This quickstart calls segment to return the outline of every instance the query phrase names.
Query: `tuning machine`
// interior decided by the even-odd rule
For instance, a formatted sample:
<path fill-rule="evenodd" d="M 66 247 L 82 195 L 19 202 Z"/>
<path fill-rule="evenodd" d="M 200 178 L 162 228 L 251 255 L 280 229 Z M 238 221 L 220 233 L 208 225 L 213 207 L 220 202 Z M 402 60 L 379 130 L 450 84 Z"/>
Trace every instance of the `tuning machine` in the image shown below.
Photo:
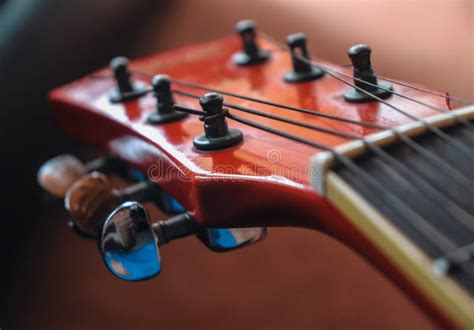
<path fill-rule="evenodd" d="M 270 59 L 270 53 L 267 51 L 261 49 L 257 43 L 256 38 L 257 35 L 255 22 L 251 20 L 240 20 L 236 25 L 236 30 L 239 35 L 241 39 L 243 49 L 233 55 L 233 63 L 240 66 L 246 66 L 258 64 L 266 62 Z"/>
<path fill-rule="evenodd" d="M 147 93 L 147 88 L 138 84 L 134 83 L 131 78 L 131 74 L 128 67 L 129 63 L 128 58 L 119 56 L 114 58 L 110 63 L 110 68 L 113 72 L 116 84 L 116 89 L 110 93 L 110 101 L 113 103 L 118 103 L 135 99 L 140 97 Z"/>
<path fill-rule="evenodd" d="M 64 154 L 55 157 L 45 162 L 39 169 L 37 173 L 37 182 L 43 189 L 51 195 L 60 198 L 64 197 L 68 189 L 78 180 L 89 172 L 98 171 L 107 173 L 108 172 L 113 172 L 124 175 L 126 171 L 125 165 L 117 159 L 107 157 L 94 160 L 85 164 L 73 155 L 68 154 Z"/>
<path fill-rule="evenodd" d="M 354 83 L 355 87 L 349 87 L 345 92 L 344 97 L 347 101 L 355 103 L 363 103 L 377 101 L 372 97 L 375 96 L 381 99 L 385 99 L 391 96 L 393 88 L 389 82 L 385 81 L 379 82 L 371 63 L 371 49 L 368 45 L 362 44 L 351 46 L 348 51 L 348 55 L 352 63 L 353 69 Z"/>
<path fill-rule="evenodd" d="M 153 93 L 157 101 L 156 104 L 156 111 L 150 114 L 147 119 L 148 123 L 153 124 L 161 124 L 175 121 L 183 119 L 189 115 L 181 112 L 174 111 L 173 106 L 175 102 L 173 96 L 171 88 L 171 80 L 169 76 L 165 75 L 155 75 L 152 82 Z"/>
<path fill-rule="evenodd" d="M 305 34 L 301 33 L 296 33 L 288 36 L 287 39 L 287 43 L 290 51 L 293 67 L 291 71 L 285 73 L 283 77 L 286 83 L 296 83 L 305 82 L 318 79 L 324 76 L 324 71 L 320 68 L 311 64 L 309 52 L 307 46 L 307 42 Z"/>
<path fill-rule="evenodd" d="M 222 94 L 211 92 L 203 95 L 199 101 L 202 108 L 206 115 L 203 119 L 204 123 L 204 133 L 196 137 L 193 141 L 194 146 L 199 150 L 208 151 L 224 149 L 239 144 L 243 139 L 243 134 L 240 130 L 233 128 L 229 128 L 225 117 L 223 105 L 224 100 Z M 205 119 L 210 117 L 210 120 Z"/>
<path fill-rule="evenodd" d="M 159 247 L 173 240 L 195 234 L 210 250 L 221 252 L 228 251 L 243 247 L 261 240 L 266 236 L 266 228 L 234 228 L 230 229 L 218 228 L 208 228 L 198 225 L 193 219 L 189 213 L 183 213 L 169 219 L 157 222 L 152 224 L 151 220 L 145 207 L 136 202 L 126 202 L 113 211 L 105 222 L 99 240 L 99 250 L 108 269 L 119 278 L 130 281 L 139 281 L 148 279 L 159 274 L 162 267 Z"/>
<path fill-rule="evenodd" d="M 66 194 L 64 201 L 64 205 L 66 210 L 70 216 L 69 226 L 78 233 L 86 237 L 93 238 L 97 238 L 103 224 L 109 213 L 122 203 L 129 200 L 144 201 L 153 201 L 159 204 L 162 199 L 161 189 L 155 184 L 148 180 L 142 181 L 121 190 L 114 189 L 108 179 L 104 174 L 97 172 L 93 172 L 77 180 L 69 189 Z"/>

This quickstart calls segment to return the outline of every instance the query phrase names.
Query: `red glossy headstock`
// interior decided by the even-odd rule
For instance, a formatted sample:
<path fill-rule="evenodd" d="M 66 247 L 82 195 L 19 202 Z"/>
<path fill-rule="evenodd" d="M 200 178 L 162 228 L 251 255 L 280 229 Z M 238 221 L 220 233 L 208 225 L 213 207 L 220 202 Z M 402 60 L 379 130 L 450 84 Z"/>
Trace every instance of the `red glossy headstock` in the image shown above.
<path fill-rule="evenodd" d="M 335 233 L 334 222 L 328 221 L 339 214 L 311 188 L 309 174 L 309 159 L 321 150 L 229 120 L 229 126 L 240 129 L 244 135 L 244 141 L 236 146 L 216 151 L 199 151 L 193 145 L 193 138 L 203 133 L 203 123 L 194 115 L 179 121 L 157 125 L 149 125 L 145 119 L 155 108 L 155 98 L 150 94 L 122 103 L 110 103 L 109 95 L 116 87 L 113 79 L 98 79 L 88 76 L 55 90 L 50 95 L 53 110 L 59 126 L 69 135 L 100 147 L 140 169 L 177 199 L 201 223 L 211 226 L 262 226 L 283 225 L 319 227 Z M 251 66 L 236 66 L 231 59 L 233 54 L 241 49 L 241 42 L 237 36 L 167 52 L 129 63 L 131 71 L 151 74 L 167 74 L 172 78 L 238 94 L 303 108 L 319 112 L 391 127 L 410 122 L 409 118 L 378 102 L 357 104 L 348 102 L 342 97 L 348 86 L 327 75 L 320 79 L 303 83 L 289 84 L 283 80 L 283 75 L 292 68 L 289 53 L 278 50 L 277 45 L 265 40 L 258 40 L 261 48 L 271 51 L 271 61 Z M 360 136 L 376 132 L 372 129 L 340 121 L 320 118 L 234 97 L 225 97 L 226 102 Z M 256 122 L 334 147 L 348 141 L 343 138 L 231 110 L 231 112 Z M 392 94 L 389 102 L 421 118 L 437 112 Z M 446 101 L 400 86 L 395 86 L 395 91 L 447 109 Z M 198 101 L 181 95 L 174 95 L 177 104 L 200 109 Z M 134 75 L 133 80 L 149 86 L 151 80 L 140 75 Z M 204 95 L 203 91 L 173 85 L 175 89 Z M 93 76 L 111 76 L 111 71 L 104 69 Z M 340 67 L 322 61 L 329 67 L 342 71 Z"/>

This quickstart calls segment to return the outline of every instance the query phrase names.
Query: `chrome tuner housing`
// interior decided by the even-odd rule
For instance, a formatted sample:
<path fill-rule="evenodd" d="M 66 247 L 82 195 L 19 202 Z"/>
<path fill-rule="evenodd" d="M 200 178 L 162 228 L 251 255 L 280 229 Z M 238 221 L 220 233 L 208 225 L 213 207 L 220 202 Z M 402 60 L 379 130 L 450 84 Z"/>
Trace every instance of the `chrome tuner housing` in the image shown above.
<path fill-rule="evenodd" d="M 100 252 L 107 267 L 116 277 L 129 281 L 139 281 L 149 279 L 159 274 L 161 270 L 161 259 L 158 247 L 174 240 L 194 234 L 210 249 L 217 252 L 222 252 L 234 250 L 252 244 L 261 240 L 266 236 L 266 228 L 207 228 L 197 224 L 188 213 L 183 213 L 162 221 L 152 224 L 145 208 L 137 202 L 126 202 L 113 211 L 105 222 L 98 243 Z"/>
<path fill-rule="evenodd" d="M 139 281 L 151 278 L 159 274 L 161 270 L 161 260 L 158 247 L 159 245 L 158 239 L 153 230 L 151 222 L 147 211 L 140 203 L 134 202 L 126 202 L 112 212 L 105 222 L 102 231 L 99 241 L 99 250 L 108 269 L 118 278 L 129 281 Z"/>

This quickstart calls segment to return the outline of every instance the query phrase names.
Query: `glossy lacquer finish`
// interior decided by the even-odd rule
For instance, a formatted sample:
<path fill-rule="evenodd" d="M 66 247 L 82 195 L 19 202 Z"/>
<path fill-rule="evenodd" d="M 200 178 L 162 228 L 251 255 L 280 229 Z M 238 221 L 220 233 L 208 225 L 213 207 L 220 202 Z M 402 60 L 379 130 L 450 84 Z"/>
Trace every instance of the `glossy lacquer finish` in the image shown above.
<path fill-rule="evenodd" d="M 197 222 L 207 226 L 229 227 L 242 226 L 302 226 L 320 229 L 338 238 L 370 259 L 396 279 L 401 281 L 400 274 L 326 201 L 311 189 L 308 170 L 310 158 L 320 150 L 229 120 L 229 127 L 243 130 L 244 142 L 228 149 L 212 152 L 198 151 L 193 145 L 193 138 L 203 132 L 203 123 L 194 115 L 177 122 L 153 126 L 146 123 L 147 116 L 155 110 L 155 100 L 151 94 L 123 104 L 110 104 L 109 93 L 115 88 L 113 79 L 85 78 L 55 90 L 51 94 L 52 108 L 59 125 L 71 136 L 99 146 L 140 169 L 177 199 L 190 213 Z M 156 74 L 168 74 L 171 78 L 204 85 L 213 88 L 353 119 L 389 126 L 396 126 L 411 121 L 407 117 L 378 102 L 359 104 L 349 103 L 342 97 L 348 86 L 326 75 L 321 79 L 305 83 L 288 84 L 281 78 L 291 67 L 291 59 L 285 51 L 273 52 L 270 62 L 242 68 L 233 64 L 230 57 L 242 46 L 236 36 L 217 41 L 183 48 L 140 60 L 131 61 L 130 70 Z M 232 97 L 225 97 L 224 101 L 300 121 L 362 136 L 372 133 L 371 129 L 247 101 Z M 332 146 L 344 143 L 345 139 L 230 110 L 234 114 Z M 397 96 L 391 96 L 388 101 L 416 116 L 425 117 L 437 112 Z M 394 86 L 396 91 L 447 109 L 445 100 L 407 88 Z M 200 109 L 198 101 L 186 97 L 175 95 L 176 104 Z M 203 95 L 203 91 L 173 85 L 172 88 Z M 275 50 L 276 46 L 260 40 L 261 48 Z M 108 68 L 93 74 L 97 76 L 112 76 Z M 144 84 L 149 84 L 151 80 L 141 76 L 133 76 Z M 337 66 L 331 66 L 338 70 L 344 70 Z M 373 56 L 378 56 L 375 48 Z"/>

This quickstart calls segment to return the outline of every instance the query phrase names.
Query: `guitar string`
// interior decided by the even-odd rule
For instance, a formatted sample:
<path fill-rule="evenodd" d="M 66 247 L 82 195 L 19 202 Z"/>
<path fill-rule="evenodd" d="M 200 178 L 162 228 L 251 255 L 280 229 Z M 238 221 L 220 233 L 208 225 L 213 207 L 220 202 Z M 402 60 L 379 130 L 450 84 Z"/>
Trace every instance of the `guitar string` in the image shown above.
<path fill-rule="evenodd" d="M 457 122 L 470 129 L 474 129 L 474 124 L 471 123 L 464 118 L 455 113 L 441 107 L 422 101 L 389 88 L 384 87 L 377 84 L 372 83 L 340 71 L 333 69 L 326 65 L 313 61 L 312 65 L 317 66 L 326 70 L 332 70 L 333 73 L 352 79 L 356 81 L 364 83 L 366 85 L 380 89 L 409 100 L 416 103 L 436 111 L 442 113 L 449 113 L 453 115 Z M 366 74 L 361 73 L 361 75 L 370 76 Z M 466 103 L 466 105 L 470 105 L 473 103 Z M 376 75 L 374 76 L 378 78 L 380 76 Z M 447 96 L 445 93 L 445 99 Z M 383 78 L 379 80 L 384 80 Z"/>
<path fill-rule="evenodd" d="M 410 138 L 389 127 L 374 124 L 366 122 L 352 121 L 351 119 L 351 123 L 358 124 L 365 126 L 371 126 L 375 128 L 390 130 L 395 133 L 397 137 L 403 142 L 409 145 L 414 151 L 418 153 L 427 160 L 436 164 L 442 171 L 466 190 L 472 190 L 474 183 L 462 173 L 448 163 L 438 157 L 430 151 L 422 147 Z M 307 109 L 294 107 L 260 99 L 216 89 L 178 80 L 172 80 L 173 83 L 187 87 L 197 89 L 214 92 L 233 97 L 238 98 L 273 106 L 319 116 L 326 117 L 324 114 Z M 330 119 L 348 122 L 345 118 L 334 115 L 330 115 Z M 153 75 L 148 73 L 134 71 L 134 73 L 149 78 L 153 77 Z M 234 105 L 228 105 L 229 107 L 236 108 Z M 146 92 L 151 92 L 154 90 L 150 89 Z M 99 76 L 100 80 L 105 76 Z M 107 77 L 112 78 L 112 76 Z"/>
<path fill-rule="evenodd" d="M 324 144 L 311 140 L 261 124 L 227 112 L 225 116 L 230 119 L 255 128 L 316 148 L 322 150 L 330 152 L 338 162 L 345 166 L 352 171 L 358 176 L 363 178 L 374 190 L 369 192 L 369 194 L 373 192 L 375 198 L 382 198 L 386 205 L 395 212 L 411 219 L 408 224 L 411 226 L 442 252 L 442 255 L 448 254 L 454 251 L 459 251 L 459 247 L 448 237 L 442 233 L 423 218 L 417 211 L 413 210 L 402 200 L 392 192 L 381 187 L 368 173 L 349 158 L 336 152 L 333 148 Z M 206 112 L 197 110 L 182 106 L 174 105 L 173 108 L 178 111 L 201 116 L 201 120 L 208 116 Z"/>
<path fill-rule="evenodd" d="M 301 61 L 310 65 L 318 67 L 333 78 L 380 102 L 411 119 L 423 124 L 427 129 L 451 146 L 462 152 L 464 156 L 474 161 L 474 156 L 468 146 L 452 138 L 447 134 L 431 124 L 424 119 L 411 114 L 404 110 L 377 96 L 337 76 L 339 72 L 333 69 L 327 70 L 312 60 L 296 54 L 291 54 L 296 58 Z M 262 34 L 266 38 L 272 38 L 272 41 L 281 47 L 289 50 L 288 46 L 265 33 Z"/>
<path fill-rule="evenodd" d="M 241 120 L 241 122 L 242 122 L 242 121 Z"/>
<path fill-rule="evenodd" d="M 253 126 L 252 124 L 251 126 L 262 129 L 264 127 L 255 125 L 256 124 L 255 122 Z M 299 139 L 295 139 L 295 137 L 292 137 L 292 139 L 300 142 L 304 142 L 303 141 Z M 263 130 L 270 132 L 276 132 L 273 130 L 269 130 L 268 128 Z M 320 144 L 316 145 L 313 144 L 314 147 L 321 147 L 321 145 Z M 286 134 L 278 134 L 286 137 L 290 137 Z M 240 118 L 240 122 L 245 124 L 245 123 L 242 119 L 243 118 Z M 468 223 L 468 227 L 471 228 L 472 223 Z M 462 224 L 466 225 L 466 222 L 462 222 Z M 460 250 L 457 248 L 455 248 L 455 251 Z M 204 114 L 204 112 L 200 112 L 200 114 Z M 247 124 L 249 124 L 249 122 L 246 123 Z M 228 106 L 228 105 L 229 104 L 225 105 Z M 228 117 L 231 118 L 231 116 Z M 196 94 L 195 96 L 197 96 Z"/>
<path fill-rule="evenodd" d="M 464 118 L 455 113 L 437 106 L 421 101 L 409 96 L 403 94 L 394 90 L 375 84 L 368 82 L 364 80 L 339 71 L 335 70 L 323 65 L 327 70 L 332 70 L 333 73 L 338 74 L 345 77 L 350 78 L 356 81 L 363 82 L 368 85 L 382 90 L 391 92 L 393 94 L 409 100 L 416 103 L 436 111 L 440 113 L 449 113 L 455 118 L 457 122 L 470 129 L 474 129 L 474 125 L 468 121 Z M 317 64 L 313 61 L 313 65 L 320 66 L 322 64 Z"/>
<path fill-rule="evenodd" d="M 456 201 L 452 200 L 448 195 L 445 190 L 441 190 L 437 189 L 431 185 L 425 173 L 421 172 L 418 176 L 411 172 L 408 167 L 378 146 L 363 139 L 359 136 L 340 132 L 322 127 L 284 118 L 279 116 L 276 116 L 245 107 L 239 106 L 224 102 L 224 106 L 255 115 L 314 130 L 342 137 L 348 139 L 363 141 L 366 147 L 371 151 L 378 155 L 386 164 L 395 166 L 400 171 L 407 177 L 422 186 L 433 203 L 434 208 L 439 208 L 443 204 L 448 207 L 439 211 L 446 211 L 470 231 L 474 233 L 474 217 L 461 205 Z M 173 90 L 174 93 L 196 99 L 200 99 L 199 95 L 181 91 Z M 467 185 L 463 188 L 474 195 L 473 185 Z M 417 192 L 412 189 L 412 193 Z"/>
<path fill-rule="evenodd" d="M 375 129 L 389 129 L 392 127 L 381 125 L 375 124 L 364 121 L 350 119 L 334 115 L 328 114 L 323 113 L 299 107 L 295 107 L 264 100 L 241 95 L 225 91 L 213 89 L 205 87 L 182 81 L 174 80 L 175 83 L 180 84 L 187 87 L 217 92 L 224 95 L 241 98 L 252 101 L 269 105 L 303 113 L 311 115 L 346 122 L 352 124 Z M 152 79 L 153 75 L 148 73 L 137 71 L 133 71 L 133 74 L 141 76 Z M 108 79 L 113 77 L 111 76 L 95 75 L 91 75 L 90 78 L 97 79 Z M 279 50 L 283 51 L 286 49 L 281 49 Z M 464 121 L 466 119 L 460 118 Z M 470 123 L 466 121 L 469 125 Z"/>
<path fill-rule="evenodd" d="M 422 218 L 416 214 L 412 214 L 412 221 L 415 221 L 415 225 L 410 224 L 419 232 L 439 248 L 439 243 L 431 238 L 433 236 L 444 241 L 442 250 L 444 255 L 451 253 L 446 251 L 457 251 L 461 248 L 457 247 L 448 237 L 443 238 L 443 235 Z M 253 127 L 263 129 L 268 132 L 273 133 L 293 140 L 298 141 L 317 148 L 329 151 L 334 154 L 336 159 L 347 167 L 352 169 L 354 172 L 355 167 L 351 166 L 352 161 L 349 159 L 346 160 L 342 158 L 330 148 L 318 143 L 304 139 L 282 132 L 278 134 L 278 130 L 267 127 L 257 123 L 253 123 L 242 118 L 241 119 L 233 115 L 228 117 Z M 391 201 L 400 206 L 405 213 L 415 213 L 406 206 L 404 202 L 400 200 L 390 192 L 384 191 L 390 195 L 385 201 L 388 206 L 393 205 L 389 203 Z M 369 182 L 378 190 L 376 180 L 372 181 L 369 176 Z M 426 235 L 422 228 L 427 229 L 430 233 L 430 235 Z M 357 173 L 367 179 L 366 173 Z M 195 111 L 195 114 L 206 114 L 203 112 Z M 364 172 L 361 168 L 360 171 Z M 383 194 L 384 190 L 381 191 Z"/>
<path fill-rule="evenodd" d="M 391 127 L 385 127 L 383 128 L 390 131 L 396 135 L 398 139 L 407 144 L 424 158 L 429 161 L 437 164 L 439 168 L 462 186 L 466 187 L 471 185 L 468 184 L 469 180 L 466 181 L 466 177 L 457 170 L 434 154 L 430 151 L 420 146 L 412 139 L 400 133 L 395 129 Z M 172 82 L 179 85 L 196 89 L 217 92 L 221 94 L 243 99 L 287 109 L 287 108 L 294 109 L 293 107 L 250 97 L 215 89 L 199 85 L 178 80 L 172 79 Z M 306 111 L 311 111 L 307 109 L 302 109 Z M 295 109 L 301 110 L 299 107 Z"/>
<path fill-rule="evenodd" d="M 326 118 L 361 126 L 368 128 L 386 130 L 391 127 L 365 121 L 350 119 L 343 117 L 335 115 L 323 113 L 316 110 L 312 110 L 300 107 L 296 107 L 288 105 L 276 103 L 271 101 L 266 100 L 238 94 L 226 91 L 215 89 L 200 85 L 175 79 L 171 79 L 172 82 L 178 85 L 194 89 L 207 90 L 205 91 L 215 92 L 224 95 L 242 99 L 275 107 L 282 108 L 288 110 L 302 113 L 318 117 Z M 153 75 L 148 73 L 133 71 L 133 72 L 151 79 Z"/>
<path fill-rule="evenodd" d="M 416 86 L 393 79 L 389 78 L 379 75 L 376 76 L 381 80 L 387 81 L 392 83 L 406 87 L 419 91 L 450 100 L 452 100 L 460 104 L 465 105 L 470 105 L 474 104 L 472 101 L 454 96 L 448 95 L 441 93 L 433 91 L 417 86 Z"/>
<path fill-rule="evenodd" d="M 378 74 L 374 75 L 379 79 L 385 81 L 412 89 L 436 96 L 450 101 L 454 101 L 462 105 L 473 105 L 474 102 L 470 100 L 461 98 L 444 93 L 434 91 L 418 86 L 406 83 L 399 80 L 393 78 L 389 78 Z M 352 64 L 346 64 L 342 65 L 338 65 L 342 68 L 352 67 Z M 368 76 L 362 73 L 360 74 Z M 273 50 L 270 51 L 273 52 Z"/>
<path fill-rule="evenodd" d="M 459 172 L 458 170 L 428 150 L 422 147 L 410 138 L 400 133 L 395 129 L 391 127 L 384 127 L 384 129 L 388 130 L 395 134 L 399 140 L 409 145 L 415 152 L 419 153 L 422 157 L 431 162 L 436 163 L 439 169 L 440 169 L 454 180 L 460 185 L 464 187 L 473 186 L 469 184 L 469 178 L 466 182 L 466 177 Z M 272 102 L 225 91 L 211 88 L 183 81 L 172 79 L 172 82 L 179 85 L 192 88 L 197 89 L 215 92 L 225 95 L 252 101 L 277 107 L 288 109 L 296 109 L 293 107 Z M 309 111 L 307 108 L 302 110 Z M 301 110 L 300 108 L 296 108 L 297 110 Z"/>
<path fill-rule="evenodd" d="M 225 102 L 223 104 L 224 106 L 248 113 L 259 116 L 286 123 L 313 130 L 341 137 L 347 139 L 361 139 L 362 136 L 352 134 L 328 128 L 321 126 L 310 124 L 303 122 L 275 115 L 269 113 L 256 110 L 245 107 Z M 200 99 L 200 95 L 195 94 L 179 90 L 173 89 L 172 92 L 176 94 L 184 96 L 195 99 Z"/>
<path fill-rule="evenodd" d="M 225 102 L 224 101 L 224 106 L 245 112 L 264 117 L 307 128 L 316 130 L 350 139 L 363 140 L 364 143 L 368 143 L 369 147 L 374 148 L 378 151 L 382 151 L 382 149 L 376 145 L 369 143 L 360 136 L 329 129 L 319 126 L 307 124 L 308 123 L 293 120 L 259 111 L 245 107 Z M 466 176 L 455 168 L 430 152 L 434 159 L 434 162 L 449 176 L 461 186 L 472 193 L 474 193 L 474 181 Z M 404 135 L 400 135 L 403 137 L 402 142 L 408 144 L 414 150 L 423 156 L 425 151 L 421 145 L 417 144 L 414 140 L 406 139 Z M 174 89 L 171 92 L 181 95 L 193 98 L 200 99 L 199 95 Z M 428 156 L 424 159 L 432 160 L 431 156 Z"/>
<path fill-rule="evenodd" d="M 459 143 L 437 128 L 433 126 L 421 118 L 414 116 L 382 99 L 367 91 L 335 75 L 341 75 L 349 77 L 355 80 L 361 81 L 368 85 L 375 86 L 383 90 L 389 91 L 391 90 L 365 81 L 330 68 L 324 65 L 314 62 L 313 60 L 307 59 L 302 56 L 295 54 L 291 54 L 291 55 L 307 64 L 318 67 L 335 79 L 346 84 L 386 105 L 413 120 L 421 122 L 430 130 L 452 146 L 464 150 L 467 154 L 465 155 L 469 156 L 470 152 L 465 145 Z M 288 46 L 279 41 L 267 34 L 260 32 L 264 37 L 283 48 L 289 50 Z M 421 104 L 430 107 L 425 103 L 421 102 Z M 455 113 L 454 117 L 460 118 Z M 408 99 L 415 100 L 410 98 Z"/>
<path fill-rule="evenodd" d="M 394 127 L 382 126 L 381 129 L 385 129 L 390 131 L 394 134 L 402 141 L 408 144 L 415 151 L 422 154 L 423 158 L 435 163 L 446 173 L 449 171 L 448 175 L 455 179 L 460 185 L 467 185 L 459 174 L 453 174 L 454 168 L 431 152 L 423 148 L 410 138 L 398 132 Z M 219 93 L 225 95 L 243 99 L 259 103 L 270 105 L 281 108 L 299 111 L 301 110 L 308 111 L 315 114 L 315 112 L 308 109 L 293 107 L 272 102 L 225 91 L 211 88 L 179 80 L 172 79 L 172 82 L 179 85 L 196 89 L 204 90 Z M 459 172 L 456 169 L 455 172 Z"/>
<path fill-rule="evenodd" d="M 326 65 L 319 63 L 317 63 L 313 60 L 309 60 L 312 62 L 311 64 L 323 69 L 331 71 L 336 74 L 352 79 L 356 81 L 364 83 L 366 85 L 380 89 L 409 100 L 416 103 L 441 113 L 451 113 L 456 120 L 463 125 L 470 128 L 470 129 L 474 129 L 474 125 L 468 121 L 464 118 L 443 108 L 421 101 L 417 99 L 396 91 L 364 80 L 359 78 L 340 71 L 334 69 Z M 264 32 L 260 32 L 261 36 L 278 45 L 283 49 L 287 51 L 289 50 L 289 47 L 285 45 L 276 39 Z M 300 55 L 295 55 L 296 58 L 301 59 L 306 59 Z M 408 87 L 415 88 L 415 86 L 407 85 L 405 86 Z M 438 96 L 441 94 L 433 92 L 433 94 Z M 429 90 L 420 88 L 420 89 L 425 92 Z M 384 80 L 392 82 L 392 80 L 384 79 L 380 80 Z M 473 104 L 467 101 L 467 105 Z M 444 97 L 446 100 L 447 96 L 445 93 Z M 381 76 L 376 75 L 377 79 Z M 403 85 L 400 82 L 399 85 Z M 459 99 L 454 97 L 453 99 Z"/>
<path fill-rule="evenodd" d="M 187 82 L 175 80 L 171 81 L 186 87 L 215 92 L 228 96 L 239 98 L 254 102 L 285 109 L 310 115 L 343 122 L 360 126 L 373 129 L 387 130 L 391 127 L 364 121 L 357 120 L 320 112 L 303 108 L 280 104 L 265 100 L 237 94 L 221 90 L 214 89 Z M 112 79 L 115 77 L 108 75 L 107 76 L 101 75 L 90 75 L 89 78 L 94 79 Z M 150 79 L 154 77 L 152 74 L 137 71 L 133 71 L 134 74 Z M 154 92 L 150 89 L 145 92 Z"/>
<path fill-rule="evenodd" d="M 438 97 L 445 99 L 456 102 L 462 105 L 473 105 L 474 103 L 473 101 L 450 95 L 447 93 L 443 93 L 434 91 L 418 86 L 406 83 L 399 80 L 393 78 L 389 78 L 378 74 L 374 75 L 380 80 L 390 82 L 394 84 L 402 86 L 432 95 Z M 344 64 L 338 66 L 342 68 L 347 68 L 352 67 L 352 64 Z M 363 75 L 367 76 L 367 74 L 361 73 Z M 269 51 L 273 53 L 273 49 Z"/>
<path fill-rule="evenodd" d="M 375 74 L 375 76 L 378 80 L 390 82 L 397 85 L 404 86 L 410 88 L 430 94 L 435 96 L 442 97 L 446 100 L 450 101 L 454 101 L 463 105 L 469 106 L 474 104 L 473 102 L 455 97 L 451 97 L 448 93 L 443 94 L 435 92 L 430 91 L 426 89 L 396 81 L 392 79 L 385 78 L 382 76 Z M 425 102 L 416 99 L 416 98 L 408 96 L 404 94 L 392 90 L 392 93 L 401 97 L 422 105 L 442 113 L 451 113 L 451 111 L 435 105 Z M 474 128 L 473 124 L 462 117 L 456 117 L 461 123 L 470 128 Z M 364 80 L 359 78 L 354 77 L 355 80 L 359 81 Z M 386 90 L 386 88 L 379 86 L 380 89 Z M 364 76 L 369 76 L 364 73 L 359 73 Z M 351 77 L 347 73 L 346 76 Z M 462 102 L 458 101 L 462 99 Z"/>
<path fill-rule="evenodd" d="M 335 159 L 356 174 L 356 176 L 364 178 L 364 184 L 369 183 L 378 193 L 369 189 L 369 195 L 376 199 L 380 198 L 384 201 L 386 205 L 398 214 L 403 213 L 407 214 L 411 221 L 407 224 L 416 230 L 436 247 L 442 251 L 442 256 L 454 253 L 462 255 L 467 255 L 462 247 L 457 246 L 451 239 L 440 232 L 428 222 L 417 212 L 413 210 L 403 201 L 390 191 L 382 188 L 378 184 L 370 175 L 350 159 L 337 153 L 331 148 L 326 146 L 325 150 L 331 152 Z M 282 132 L 241 118 L 230 114 L 229 118 L 256 128 L 288 138 L 293 139 L 302 143 L 321 149 L 319 144 L 313 144 L 314 142 L 291 135 L 285 132 Z M 469 268 L 462 269 L 470 275 L 474 277 L 474 272 Z M 470 258 L 469 254 L 466 258 Z"/>
<path fill-rule="evenodd" d="M 224 95 L 245 99 L 251 101 L 265 104 L 286 109 L 320 117 L 337 120 L 345 122 L 370 128 L 383 129 L 390 130 L 392 127 L 371 123 L 364 121 L 348 119 L 334 115 L 326 114 L 313 110 L 281 104 L 265 100 L 242 95 L 226 91 L 214 89 L 191 83 L 173 79 L 172 81 L 177 84 L 187 87 L 192 88 L 217 92 Z M 471 123 L 456 114 L 440 108 L 447 113 L 451 113 L 459 122 L 465 125 L 474 127 Z M 132 71 L 135 74 L 150 78 L 154 77 L 151 74 L 138 71 Z M 423 105 L 431 106 L 420 101 Z M 349 84 L 348 82 L 344 81 L 344 83 Z"/>
<path fill-rule="evenodd" d="M 274 131 L 270 130 L 267 129 L 261 126 L 260 127 L 256 125 L 250 125 L 257 128 L 263 129 L 266 131 L 272 132 L 275 133 Z M 462 250 L 462 248 L 455 248 L 455 250 L 458 254 L 460 250 L 461 252 Z M 300 140 L 296 138 L 298 137 L 293 137 L 293 140 L 304 142 Z M 279 134 L 279 135 L 287 137 L 289 137 L 288 135 L 284 134 Z M 315 147 L 322 147 L 319 145 L 312 145 Z M 238 120 L 242 123 L 246 123 L 244 121 L 240 120 Z M 469 228 L 473 228 L 470 226 L 473 224 L 469 223 Z M 181 93 L 181 95 L 184 95 L 184 93 Z M 234 95 L 238 97 L 240 96 L 238 95 Z M 226 104 L 226 106 L 229 106 L 229 104 Z M 202 111 L 200 114 L 204 114 Z M 185 93 L 188 95 L 189 95 L 189 93 Z M 198 95 L 194 95 L 192 96 L 196 96 Z M 229 116 L 229 118 L 233 118 L 231 117 Z M 249 124 L 248 121 L 247 124 Z M 211 90 L 213 89 L 208 89 Z M 465 224 L 467 223 L 462 223 Z M 418 231 L 420 231 L 419 229 Z M 234 118 L 235 120 L 235 117 Z"/>
<path fill-rule="evenodd" d="M 364 80 L 336 70 L 332 69 L 327 66 L 325 66 L 327 70 L 333 70 L 334 73 L 345 77 L 350 78 L 356 81 L 365 83 L 367 85 L 386 91 L 388 91 L 395 95 L 399 96 L 415 103 L 419 104 L 436 111 L 440 113 L 449 113 L 455 118 L 457 122 L 470 129 L 474 129 L 474 125 L 468 121 L 464 118 L 455 113 L 443 108 L 434 105 L 426 102 L 421 101 L 391 89 L 375 84 L 368 82 Z M 317 64 L 313 64 L 321 66 L 321 64 Z"/>

